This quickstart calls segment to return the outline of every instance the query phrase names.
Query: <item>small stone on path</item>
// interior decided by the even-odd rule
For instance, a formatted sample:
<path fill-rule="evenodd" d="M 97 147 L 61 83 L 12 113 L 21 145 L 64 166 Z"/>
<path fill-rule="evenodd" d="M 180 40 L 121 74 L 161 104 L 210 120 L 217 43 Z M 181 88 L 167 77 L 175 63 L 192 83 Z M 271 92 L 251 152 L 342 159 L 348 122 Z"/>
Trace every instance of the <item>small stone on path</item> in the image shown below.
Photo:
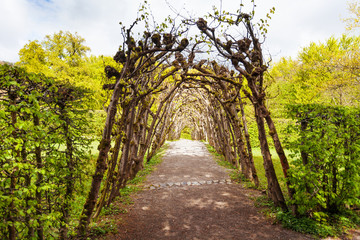
<path fill-rule="evenodd" d="M 285 229 L 278 225 L 270 223 L 254 206 L 254 202 L 247 197 L 254 190 L 244 189 L 241 184 L 236 184 L 229 179 L 228 171 L 217 164 L 208 152 L 204 143 L 199 141 L 181 140 L 174 142 L 170 142 L 169 147 L 163 158 L 162 162 L 153 173 L 147 177 L 148 188 L 156 191 L 140 191 L 134 200 L 134 204 L 128 214 L 121 215 L 122 220 L 119 224 L 118 233 L 102 238 L 107 240 L 118 239 L 128 240 L 139 239 L 230 239 L 272 240 L 276 239 L 293 240 L 303 240 L 312 238 L 305 235 Z"/>

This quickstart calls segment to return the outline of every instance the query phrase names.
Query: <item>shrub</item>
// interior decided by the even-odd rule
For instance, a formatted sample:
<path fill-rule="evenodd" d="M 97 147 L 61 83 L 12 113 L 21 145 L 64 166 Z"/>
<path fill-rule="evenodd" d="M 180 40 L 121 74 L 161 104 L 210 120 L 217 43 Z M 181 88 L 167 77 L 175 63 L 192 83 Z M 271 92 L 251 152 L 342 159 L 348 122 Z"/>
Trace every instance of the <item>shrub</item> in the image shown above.
<path fill-rule="evenodd" d="M 74 204 L 79 204 L 74 200 L 76 191 L 82 189 L 80 179 L 84 174 L 83 170 L 86 163 L 89 141 L 82 135 L 86 132 L 87 126 L 84 115 L 86 111 L 82 109 L 82 100 L 86 92 L 82 89 L 73 87 L 65 83 L 59 83 L 40 74 L 28 74 L 24 69 L 7 65 L 0 65 L 0 130 L 1 134 L 0 145 L 0 220 L 0 239 L 50 239 L 62 237 L 66 237 L 71 228 L 74 211 Z"/>
<path fill-rule="evenodd" d="M 293 187 L 296 191 L 293 202 L 298 205 L 300 213 L 315 216 L 317 212 L 336 213 L 348 206 L 360 204 L 360 124 L 359 120 L 360 114 L 360 109 L 356 108 L 327 106 L 311 104 L 313 105 L 301 105 L 289 106 L 289 112 L 291 116 L 297 120 L 297 124 L 289 128 L 289 132 L 297 136 L 296 140 L 289 142 L 289 149 L 293 149 L 293 165 L 290 172 L 290 180 Z"/>

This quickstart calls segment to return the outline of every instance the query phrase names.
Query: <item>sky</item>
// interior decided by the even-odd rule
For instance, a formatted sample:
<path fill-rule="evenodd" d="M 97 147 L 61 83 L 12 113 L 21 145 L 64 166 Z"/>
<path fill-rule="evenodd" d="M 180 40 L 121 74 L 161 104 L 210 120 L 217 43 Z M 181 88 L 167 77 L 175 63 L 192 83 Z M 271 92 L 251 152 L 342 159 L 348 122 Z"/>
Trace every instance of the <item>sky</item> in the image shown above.
<path fill-rule="evenodd" d="M 91 48 L 91 54 L 98 55 L 113 56 L 121 43 L 120 27 L 119 22 L 129 25 L 136 17 L 142 0 L 0 0 L 0 60 L 4 61 L 15 62 L 19 60 L 18 55 L 20 49 L 30 40 L 43 40 L 45 36 L 56 33 L 61 30 L 77 33 L 86 40 L 86 45 Z M 268 34 L 263 46 L 264 51 L 275 61 L 283 57 L 296 57 L 298 52 L 312 42 L 323 42 L 332 36 L 338 37 L 345 33 L 345 23 L 341 20 L 349 16 L 346 0 L 255 0 L 256 6 L 256 16 L 263 19 L 270 8 L 275 7 L 275 13 L 269 23 Z M 240 0 L 148 0 L 153 15 L 159 22 L 168 15 L 174 13 L 170 10 L 169 5 L 185 16 L 201 16 L 212 11 L 212 6 L 220 6 L 220 1 L 224 10 L 235 11 L 240 7 Z M 251 0 L 242 0 L 243 4 L 247 6 L 251 5 Z"/>

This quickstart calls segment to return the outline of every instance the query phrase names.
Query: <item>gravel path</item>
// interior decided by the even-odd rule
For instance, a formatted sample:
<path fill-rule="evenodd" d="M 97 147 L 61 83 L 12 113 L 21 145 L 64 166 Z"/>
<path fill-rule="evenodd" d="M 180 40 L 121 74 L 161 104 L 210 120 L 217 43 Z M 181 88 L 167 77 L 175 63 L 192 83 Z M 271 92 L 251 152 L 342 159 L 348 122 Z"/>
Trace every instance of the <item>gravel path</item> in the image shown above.
<path fill-rule="evenodd" d="M 242 188 L 240 184 L 234 184 L 230 181 L 227 170 L 217 165 L 203 143 L 197 141 L 182 140 L 170 143 L 169 148 L 164 156 L 164 160 L 152 174 L 148 177 L 144 191 L 142 191 L 135 196 L 134 203 L 129 212 L 124 217 L 124 223 L 119 226 L 119 232 L 115 235 L 106 237 L 109 239 L 125 239 L 129 240 L 158 239 L 237 239 L 282 239 L 311 239 L 306 236 L 283 228 L 278 225 L 274 225 L 263 217 L 254 206 L 249 197 L 259 195 L 257 191 Z"/>

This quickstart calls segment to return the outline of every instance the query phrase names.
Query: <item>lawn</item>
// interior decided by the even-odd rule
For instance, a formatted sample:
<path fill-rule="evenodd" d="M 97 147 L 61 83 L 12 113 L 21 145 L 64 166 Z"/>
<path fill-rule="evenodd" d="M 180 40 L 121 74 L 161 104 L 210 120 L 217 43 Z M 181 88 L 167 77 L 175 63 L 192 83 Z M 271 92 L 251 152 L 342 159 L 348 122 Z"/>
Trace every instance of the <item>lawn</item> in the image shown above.
<path fill-rule="evenodd" d="M 260 148 L 253 148 L 253 155 L 255 167 L 256 168 L 260 183 L 260 187 L 265 189 L 267 185 L 267 180 L 265 176 L 265 172 L 263 164 L 263 160 Z M 287 192 L 285 180 L 280 161 L 275 149 L 270 149 L 271 154 L 276 174 L 278 178 L 278 180 L 284 193 L 286 193 Z M 288 153 L 286 150 L 286 154 L 288 157 Z"/>

